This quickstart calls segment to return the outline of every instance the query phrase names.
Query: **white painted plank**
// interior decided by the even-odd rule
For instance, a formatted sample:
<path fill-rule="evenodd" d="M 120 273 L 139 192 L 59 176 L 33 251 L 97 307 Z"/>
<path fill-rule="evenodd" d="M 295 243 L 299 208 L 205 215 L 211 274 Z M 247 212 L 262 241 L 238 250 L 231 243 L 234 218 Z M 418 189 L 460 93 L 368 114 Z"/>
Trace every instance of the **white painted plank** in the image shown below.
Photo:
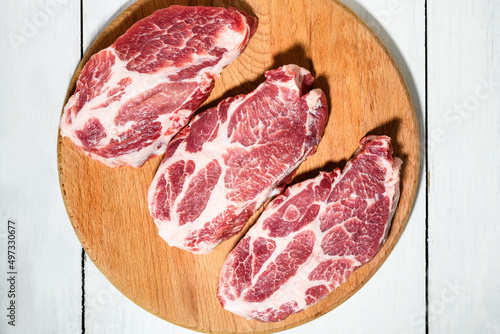
<path fill-rule="evenodd" d="M 56 149 L 59 118 L 67 87 L 79 59 L 79 2 L 60 0 L 26 1 L 0 1 L 0 150 L 1 154 L 0 165 L 0 282 L 0 333 L 81 333 L 81 268 L 80 264 L 81 248 L 74 233 L 62 202 L 58 179 Z M 15 289 L 16 321 L 14 327 L 7 324 L 6 309 L 9 302 L 7 278 L 7 219 L 14 219 L 16 223 L 16 278 Z"/>
<path fill-rule="evenodd" d="M 429 1 L 428 12 L 428 48 L 429 162 L 430 179 L 429 208 L 429 333 L 500 333 L 500 287 L 498 283 L 500 254 L 498 249 L 500 188 L 500 118 L 498 110 L 500 103 L 500 1 L 441 1 Z"/>
<path fill-rule="evenodd" d="M 425 234 L 425 190 L 422 186 L 408 225 L 400 241 L 386 262 L 369 283 L 339 308 L 312 322 L 286 332 L 289 333 L 335 333 L 340 332 L 361 333 L 372 332 L 395 333 L 423 333 L 425 328 L 425 293 L 424 289 L 425 269 L 424 242 Z M 419 116 L 420 123 L 423 124 L 422 111 L 425 76 L 424 29 L 424 2 L 371 0 L 363 0 L 361 5 L 353 1 L 345 1 L 348 6 L 352 8 L 372 26 L 389 48 L 399 65 L 410 87 Z M 116 290 L 87 258 L 86 269 L 86 332 L 91 333 L 114 332 L 119 333 L 193 333 L 155 317 L 134 304 Z M 95 0 L 84 0 L 84 44 L 86 49 L 105 26 L 110 22 L 110 18 L 115 16 L 128 5 L 130 1 L 118 0 L 102 2 Z"/>
<path fill-rule="evenodd" d="M 84 24 L 83 29 L 83 41 L 84 53 L 105 27 L 110 23 L 123 11 L 135 2 L 135 0 L 111 0 L 107 1 L 89 0 L 83 0 L 83 20 Z"/>

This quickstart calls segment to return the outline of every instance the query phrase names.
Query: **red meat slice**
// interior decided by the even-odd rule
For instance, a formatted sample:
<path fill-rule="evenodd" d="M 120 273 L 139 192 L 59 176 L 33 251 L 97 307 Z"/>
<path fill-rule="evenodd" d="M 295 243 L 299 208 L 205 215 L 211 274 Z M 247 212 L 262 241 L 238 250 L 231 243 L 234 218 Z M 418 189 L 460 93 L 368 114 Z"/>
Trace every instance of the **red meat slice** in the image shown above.
<path fill-rule="evenodd" d="M 170 139 L 187 124 L 196 109 L 206 100 L 223 68 L 233 61 L 244 49 L 256 30 L 257 19 L 233 8 L 169 6 L 137 22 L 111 46 L 93 55 L 82 69 L 76 85 L 76 90 L 66 104 L 60 125 L 62 137 L 69 137 L 80 150 L 90 157 L 112 167 L 121 166 L 141 167 L 149 158 L 163 154 Z"/>
<path fill-rule="evenodd" d="M 302 161 L 314 152 L 326 125 L 327 107 L 324 93 L 320 89 L 308 90 L 314 79 L 308 71 L 295 65 L 288 65 L 278 69 L 266 72 L 267 80 L 251 93 L 224 100 L 219 105 L 200 114 L 173 139 L 150 187 L 148 200 L 150 211 L 159 229 L 159 234 L 171 245 L 197 253 L 208 253 L 219 243 L 238 233 L 251 215 L 271 197 L 280 193 Z M 181 180 L 172 174 L 189 162 L 195 164 L 194 171 L 189 175 L 183 172 Z M 262 241 L 258 246 L 263 257 L 255 263 L 263 262 L 266 252 L 273 246 Z"/>
<path fill-rule="evenodd" d="M 345 281 L 353 271 L 372 259 L 385 241 L 399 198 L 399 173 L 402 160 L 393 157 L 390 138 L 385 136 L 371 136 L 363 139 L 355 155 L 347 164 L 342 174 L 337 169 L 329 173 L 323 172 L 317 177 L 289 187 L 283 194 L 272 201 L 255 224 L 229 255 L 221 270 L 218 288 L 218 297 L 224 308 L 243 317 L 256 319 L 265 322 L 279 321 L 318 302 Z M 263 260 L 256 261 L 252 259 L 262 257 L 262 240 L 271 245 Z"/>

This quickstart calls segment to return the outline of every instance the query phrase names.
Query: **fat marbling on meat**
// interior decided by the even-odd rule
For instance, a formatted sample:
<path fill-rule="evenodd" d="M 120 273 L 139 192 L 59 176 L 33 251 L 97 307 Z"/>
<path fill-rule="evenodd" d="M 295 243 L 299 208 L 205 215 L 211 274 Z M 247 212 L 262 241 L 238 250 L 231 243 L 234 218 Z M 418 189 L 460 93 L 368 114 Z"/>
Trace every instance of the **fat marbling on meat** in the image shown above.
<path fill-rule="evenodd" d="M 149 158 L 163 154 L 170 139 L 188 123 L 194 112 L 207 98 L 223 68 L 233 61 L 246 46 L 257 28 L 257 19 L 233 8 L 171 6 L 158 11 L 136 23 L 110 46 L 93 55 L 82 69 L 76 84 L 76 91 L 68 100 L 60 123 L 61 135 L 70 138 L 77 148 L 90 157 L 112 167 L 123 166 L 141 167 Z"/>
<path fill-rule="evenodd" d="M 237 234 L 253 214 L 271 197 L 281 193 L 302 161 L 314 153 L 324 131 L 327 118 L 327 105 L 325 95 L 320 89 L 309 90 L 314 79 L 308 70 L 295 65 L 287 65 L 265 73 L 267 80 L 249 94 L 226 99 L 217 106 L 201 113 L 169 143 L 164 159 L 150 187 L 148 197 L 150 212 L 158 227 L 160 236 L 171 245 L 197 253 L 205 254 L 211 251 L 221 242 Z"/>
<path fill-rule="evenodd" d="M 246 318 L 252 318 L 265 322 L 279 321 L 318 302 L 347 280 L 354 270 L 373 259 L 386 239 L 399 198 L 399 174 L 402 161 L 398 157 L 393 158 L 390 138 L 385 136 L 369 136 L 360 141 L 360 147 L 341 173 L 339 169 L 321 173 L 316 177 L 291 186 L 283 194 L 272 200 L 254 225 L 228 256 L 221 270 L 218 287 L 218 297 L 225 309 Z"/>

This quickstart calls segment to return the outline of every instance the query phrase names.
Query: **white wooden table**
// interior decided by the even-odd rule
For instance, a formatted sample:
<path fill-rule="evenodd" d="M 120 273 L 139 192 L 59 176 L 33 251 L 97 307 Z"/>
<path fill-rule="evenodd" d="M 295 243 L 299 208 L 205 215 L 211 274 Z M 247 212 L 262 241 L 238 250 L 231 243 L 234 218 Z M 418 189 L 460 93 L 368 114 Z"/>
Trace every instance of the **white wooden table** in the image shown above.
<path fill-rule="evenodd" d="M 415 105 L 421 133 L 422 153 L 421 181 L 413 211 L 403 235 L 390 257 L 368 284 L 342 305 L 321 318 L 286 332 L 298 333 L 500 333 L 499 237 L 500 233 L 500 2 L 496 0 L 471 1 L 433 0 L 345 0 L 347 4 L 375 30 L 392 53 L 405 77 Z M 56 143 L 60 112 L 67 86 L 83 52 L 103 28 L 133 0 L 29 0 L 5 1 L 0 3 L 0 280 L 0 333 L 189 333 L 146 312 L 118 292 L 85 256 L 68 219 L 59 189 L 56 155 Z M 9 220 L 15 223 L 16 257 L 15 262 L 15 327 L 9 324 L 10 289 L 8 256 Z"/>

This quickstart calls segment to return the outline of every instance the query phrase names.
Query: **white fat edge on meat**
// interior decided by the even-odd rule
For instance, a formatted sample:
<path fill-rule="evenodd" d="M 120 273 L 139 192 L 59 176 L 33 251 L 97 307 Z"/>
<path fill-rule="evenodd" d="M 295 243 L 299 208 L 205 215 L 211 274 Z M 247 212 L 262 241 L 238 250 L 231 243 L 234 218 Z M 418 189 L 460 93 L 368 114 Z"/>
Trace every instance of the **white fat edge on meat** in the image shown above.
<path fill-rule="evenodd" d="M 400 195 L 400 171 L 403 161 L 397 157 L 393 157 L 393 165 L 387 168 L 391 168 L 392 173 L 386 173 L 386 179 L 385 183 L 386 187 L 386 193 L 390 200 L 390 213 L 387 221 L 385 230 L 379 242 L 379 245 L 382 245 L 385 241 L 388 235 L 389 230 L 399 201 Z"/>
<path fill-rule="evenodd" d="M 318 88 L 314 89 L 313 89 L 307 93 L 307 95 L 305 99 L 308 106 L 310 110 L 314 110 L 315 112 L 320 106 L 321 108 L 322 104 L 320 99 L 323 94 L 322 90 Z"/>
<path fill-rule="evenodd" d="M 290 71 L 295 73 L 294 78 L 294 80 L 289 80 L 285 82 L 281 81 L 273 81 L 274 84 L 281 87 L 285 87 L 291 90 L 293 90 L 298 91 L 300 96 L 300 88 L 301 90 L 303 80 L 305 76 L 310 74 L 310 72 L 306 69 L 294 64 L 289 64 L 287 65 L 283 65 L 282 67 L 282 71 Z"/>
<path fill-rule="evenodd" d="M 316 126 L 315 122 L 318 115 L 318 111 L 322 106 L 321 98 L 323 94 L 322 90 L 317 88 L 312 90 L 308 92 L 305 98 L 307 104 L 309 108 L 310 112 L 308 116 L 309 118 L 307 124 L 307 130 L 309 136 L 312 132 L 312 129 Z"/>
<path fill-rule="evenodd" d="M 222 69 L 236 59 L 248 42 L 250 37 L 250 27 L 246 18 L 243 17 L 245 24 L 245 28 L 244 33 L 240 33 L 230 29 L 229 28 L 219 35 L 215 43 L 215 46 L 228 50 L 225 54 L 222 60 L 216 66 L 217 68 L 213 72 L 221 73 Z M 238 45 L 234 47 L 236 40 Z M 240 12 L 239 15 L 244 16 Z"/>
<path fill-rule="evenodd" d="M 296 89 L 300 90 L 301 89 L 303 80 L 306 75 L 310 75 L 310 71 L 304 68 L 294 64 L 283 65 L 283 70 L 295 72 L 295 80 L 293 81 L 287 81 L 286 83 L 282 82 L 277 82 L 278 85 L 285 86 L 291 89 Z M 297 87 L 295 88 L 292 87 Z"/>

